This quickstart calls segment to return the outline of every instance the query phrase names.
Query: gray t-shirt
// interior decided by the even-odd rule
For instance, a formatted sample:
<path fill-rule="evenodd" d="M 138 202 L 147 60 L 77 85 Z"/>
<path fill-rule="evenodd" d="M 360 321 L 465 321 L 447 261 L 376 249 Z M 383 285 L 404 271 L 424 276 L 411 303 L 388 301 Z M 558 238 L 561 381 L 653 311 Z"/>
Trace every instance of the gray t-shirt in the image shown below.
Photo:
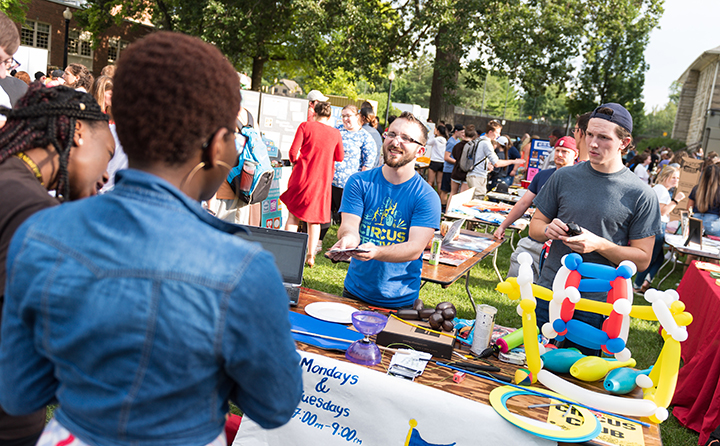
<path fill-rule="evenodd" d="M 622 246 L 627 246 L 630 240 L 635 240 L 653 236 L 661 232 L 659 204 L 656 194 L 652 190 L 627 168 L 611 174 L 602 173 L 593 169 L 590 162 L 584 162 L 577 165 L 557 170 L 550 178 L 535 198 L 534 203 L 539 211 L 549 219 L 558 218 L 566 223 L 573 222 L 595 234 Z M 539 285 L 550 288 L 563 256 L 572 251 L 561 241 L 553 241 L 549 254 L 542 268 Z M 598 253 L 593 252 L 582 255 L 584 261 L 614 266 L 610 261 Z"/>
<path fill-rule="evenodd" d="M 468 172 L 468 176 L 487 177 L 487 163 L 495 165 L 499 159 L 493 148 L 492 141 L 484 135 L 477 142 L 478 146 L 475 153 L 474 162 L 476 165 L 472 171 Z M 480 162 L 480 161 L 487 156 L 485 161 Z"/>

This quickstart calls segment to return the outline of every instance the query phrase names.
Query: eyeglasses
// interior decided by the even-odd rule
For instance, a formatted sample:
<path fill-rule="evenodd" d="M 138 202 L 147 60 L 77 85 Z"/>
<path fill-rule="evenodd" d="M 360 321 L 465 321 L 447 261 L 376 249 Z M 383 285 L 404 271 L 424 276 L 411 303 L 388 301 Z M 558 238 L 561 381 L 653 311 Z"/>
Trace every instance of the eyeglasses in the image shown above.
<path fill-rule="evenodd" d="M 389 132 L 385 131 L 382 135 L 385 139 L 395 139 L 399 140 L 401 144 L 414 143 L 418 144 L 418 145 L 422 146 L 423 144 L 416 140 L 406 135 L 402 134 L 397 134 L 393 132 Z"/>
<path fill-rule="evenodd" d="M 21 65 L 14 57 L 10 57 L 2 62 L 5 64 L 7 70 L 12 70 L 17 68 Z"/>

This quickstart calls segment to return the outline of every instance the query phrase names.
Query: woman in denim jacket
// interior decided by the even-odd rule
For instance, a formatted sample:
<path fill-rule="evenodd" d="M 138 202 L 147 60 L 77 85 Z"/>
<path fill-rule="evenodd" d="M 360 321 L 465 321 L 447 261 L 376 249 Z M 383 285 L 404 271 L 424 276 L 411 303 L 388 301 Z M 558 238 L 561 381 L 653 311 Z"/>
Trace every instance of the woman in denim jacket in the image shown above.
<path fill-rule="evenodd" d="M 271 254 L 233 235 L 239 228 L 209 215 L 198 202 L 212 196 L 237 160 L 233 129 L 240 102 L 238 75 L 217 49 L 193 37 L 157 31 L 124 50 L 115 78 L 113 105 L 118 134 L 129 160 L 129 169 L 118 172 L 113 192 L 38 212 L 19 228 L 10 246 L 0 354 L 0 404 L 11 414 L 29 413 L 51 403 L 59 404 L 38 445 L 224 445 L 223 428 L 230 398 L 257 424 L 270 429 L 288 422 L 302 395 L 300 361 L 290 333 L 287 297 Z"/>

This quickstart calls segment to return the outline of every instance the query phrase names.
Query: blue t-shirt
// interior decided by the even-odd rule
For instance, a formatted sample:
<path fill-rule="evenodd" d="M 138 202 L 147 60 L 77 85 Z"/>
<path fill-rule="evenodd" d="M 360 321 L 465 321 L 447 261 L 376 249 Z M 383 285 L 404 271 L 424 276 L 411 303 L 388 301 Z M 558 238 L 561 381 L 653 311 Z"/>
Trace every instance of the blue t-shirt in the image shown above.
<path fill-rule="evenodd" d="M 362 217 L 359 230 L 361 243 L 371 242 L 378 246 L 407 242 L 411 226 L 439 229 L 441 210 L 439 196 L 417 172 L 410 180 L 398 185 L 393 185 L 384 178 L 381 167 L 352 175 L 348 180 L 344 192 L 339 212 L 352 214 Z M 420 255 L 417 259 L 408 262 L 396 263 L 373 260 L 363 262 L 352 258 L 345 282 L 346 289 L 353 294 L 374 305 L 395 308 L 410 305 L 418 298 L 421 281 L 422 259 Z"/>
<path fill-rule="evenodd" d="M 458 140 L 453 137 L 451 137 L 447 140 L 445 152 L 449 153 L 451 158 L 452 158 L 452 149 L 458 141 Z M 454 164 L 449 163 L 446 161 L 444 161 L 443 172 L 445 173 L 449 173 L 453 172 Z"/>
<path fill-rule="evenodd" d="M 343 143 L 344 153 L 344 159 L 340 162 L 335 162 L 335 170 L 332 185 L 339 188 L 344 188 L 348 178 L 353 174 L 365 167 L 371 170 L 375 165 L 378 154 L 377 147 L 371 135 L 365 130 L 361 128 L 357 131 L 349 131 L 342 126 L 337 127 L 341 134 Z"/>
<path fill-rule="evenodd" d="M 537 196 L 544 185 L 550 177 L 557 169 L 556 168 L 552 168 L 539 171 L 533 178 L 530 185 L 528 186 L 528 190 Z"/>

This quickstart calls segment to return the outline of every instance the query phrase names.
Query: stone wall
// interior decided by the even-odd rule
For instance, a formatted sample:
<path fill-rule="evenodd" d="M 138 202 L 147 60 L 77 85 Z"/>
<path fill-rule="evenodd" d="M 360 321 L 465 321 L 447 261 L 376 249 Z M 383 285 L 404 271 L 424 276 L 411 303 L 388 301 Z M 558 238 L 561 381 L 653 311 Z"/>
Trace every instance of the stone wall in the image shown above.
<path fill-rule="evenodd" d="M 679 100 L 678 108 L 671 137 L 678 140 L 686 140 L 688 136 L 688 132 L 692 116 L 693 107 L 698 85 L 699 71 L 691 69 L 686 80 L 683 84 Z"/>
<path fill-rule="evenodd" d="M 706 115 L 708 108 L 715 108 L 720 107 L 720 86 L 717 79 L 716 70 L 717 62 L 707 64 L 699 74 L 697 90 L 695 97 L 691 118 L 686 139 L 688 145 L 702 141 Z M 711 102 L 710 97 L 711 92 L 714 94 Z"/>

